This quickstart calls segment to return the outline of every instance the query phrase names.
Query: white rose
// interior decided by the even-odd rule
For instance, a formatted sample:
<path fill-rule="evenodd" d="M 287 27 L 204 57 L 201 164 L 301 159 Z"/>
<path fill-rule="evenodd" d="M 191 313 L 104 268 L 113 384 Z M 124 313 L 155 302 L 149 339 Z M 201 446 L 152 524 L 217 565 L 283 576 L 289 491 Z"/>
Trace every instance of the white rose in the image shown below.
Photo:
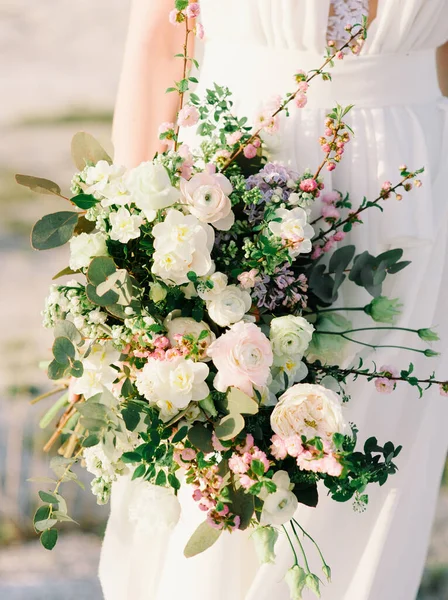
<path fill-rule="evenodd" d="M 304 317 L 289 315 L 272 319 L 270 326 L 270 339 L 274 355 L 274 366 L 283 366 L 290 358 L 299 359 L 303 356 L 312 338 L 314 327 Z"/>
<path fill-rule="evenodd" d="M 143 223 L 143 218 L 139 215 L 132 215 L 126 208 L 122 207 L 116 212 L 110 213 L 109 220 L 112 227 L 109 235 L 112 240 L 115 240 L 125 244 L 131 240 L 140 236 L 140 227 Z"/>
<path fill-rule="evenodd" d="M 299 383 L 287 390 L 280 398 L 271 415 L 271 427 L 274 432 L 283 438 L 295 435 L 304 435 L 308 439 L 318 436 L 324 440 L 331 441 L 334 433 L 344 433 L 346 425 L 342 412 L 341 400 L 336 393 L 320 385 Z"/>
<path fill-rule="evenodd" d="M 281 222 L 273 221 L 269 222 L 269 228 L 275 236 L 281 238 L 288 248 L 291 257 L 295 257 L 301 253 L 307 253 L 311 251 L 312 247 L 311 239 L 314 234 L 314 229 L 307 222 L 307 214 L 303 209 L 298 207 L 291 210 L 278 208 L 275 212 L 275 217 L 281 219 Z"/>
<path fill-rule="evenodd" d="M 214 233 L 212 228 L 208 225 L 201 223 L 192 215 L 185 215 L 178 210 L 170 209 L 167 213 L 164 222 L 156 224 L 153 229 L 155 251 L 153 258 L 152 272 L 170 285 L 181 285 L 189 282 L 187 275 L 189 271 L 193 271 L 199 276 L 207 275 L 212 267 L 211 252 L 214 241 Z"/>
<path fill-rule="evenodd" d="M 229 230 L 233 224 L 235 219 L 234 215 L 231 209 L 231 202 L 229 196 L 233 190 L 231 183 L 223 174 L 211 174 L 206 172 L 202 172 L 195 175 L 188 181 L 182 177 L 180 181 L 180 187 L 183 201 L 187 206 L 190 212 L 201 221 L 207 223 L 212 223 L 217 230 Z"/>
<path fill-rule="evenodd" d="M 154 220 L 157 210 L 169 207 L 180 199 L 180 192 L 172 184 L 168 173 L 163 165 L 150 162 L 144 162 L 129 172 L 127 179 L 127 185 L 132 197 L 133 202 L 143 211 L 148 221 Z"/>
<path fill-rule="evenodd" d="M 108 254 L 106 243 L 106 236 L 102 233 L 89 234 L 85 233 L 78 234 L 70 239 L 70 260 L 69 265 L 72 270 L 76 271 L 82 268 L 88 267 L 93 257 L 102 256 L 107 256 Z"/>
<path fill-rule="evenodd" d="M 289 474 L 285 471 L 279 471 L 274 474 L 272 481 L 277 485 L 277 491 L 268 495 L 264 502 L 260 521 L 261 525 L 275 525 L 279 526 L 285 524 L 293 518 L 298 506 L 298 499 L 292 491 L 294 486 L 290 481 Z"/>
<path fill-rule="evenodd" d="M 201 401 L 209 395 L 209 388 L 205 381 L 210 371 L 205 364 L 200 362 L 196 363 L 191 360 L 178 357 L 171 360 L 161 361 L 151 358 L 137 375 L 136 384 L 139 393 L 147 399 L 149 403 L 159 407 L 161 420 L 167 421 L 189 405 L 190 401 Z"/>
<path fill-rule="evenodd" d="M 247 291 L 241 290 L 237 285 L 229 285 L 220 293 L 212 296 L 212 298 L 207 304 L 207 308 L 210 318 L 221 327 L 226 327 L 238 322 L 244 317 L 245 313 L 249 311 L 252 304 L 252 300 L 250 295 Z"/>
<path fill-rule="evenodd" d="M 180 335 L 191 335 L 197 340 L 203 331 L 209 332 L 207 336 L 200 341 L 207 347 L 217 338 L 206 323 L 202 321 L 198 322 L 194 319 L 190 317 L 173 317 L 168 316 L 164 323 L 164 324 L 167 329 L 167 336 L 172 346 L 176 345 L 176 340 L 175 336 Z"/>

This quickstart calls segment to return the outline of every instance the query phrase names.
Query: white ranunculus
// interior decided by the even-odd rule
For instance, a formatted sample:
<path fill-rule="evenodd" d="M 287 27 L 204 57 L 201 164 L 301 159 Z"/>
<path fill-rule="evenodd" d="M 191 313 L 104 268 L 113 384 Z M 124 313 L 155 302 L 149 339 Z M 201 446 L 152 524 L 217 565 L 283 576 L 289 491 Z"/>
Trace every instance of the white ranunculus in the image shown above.
<path fill-rule="evenodd" d="M 273 318 L 270 325 L 270 339 L 274 356 L 274 366 L 284 366 L 288 360 L 292 358 L 297 362 L 304 354 L 312 338 L 314 327 L 303 317 L 291 315 Z"/>
<path fill-rule="evenodd" d="M 275 525 L 280 526 L 292 519 L 298 506 L 298 499 L 292 491 L 294 486 L 290 481 L 289 474 L 285 471 L 277 471 L 271 480 L 276 484 L 277 488 L 276 492 L 269 494 L 264 502 L 260 521 L 261 525 Z"/>
<path fill-rule="evenodd" d="M 125 244 L 131 240 L 140 236 L 140 228 L 143 223 L 143 218 L 139 215 L 131 214 L 128 209 L 122 207 L 116 212 L 111 212 L 109 216 L 109 220 L 112 227 L 109 235 L 112 240 L 115 240 Z"/>
<path fill-rule="evenodd" d="M 241 290 L 237 285 L 229 285 L 220 293 L 212 296 L 211 300 L 207 303 L 207 307 L 210 318 L 217 324 L 222 327 L 227 327 L 241 320 L 250 309 L 252 304 L 252 300 L 250 295 L 247 291 Z"/>
<path fill-rule="evenodd" d="M 146 398 L 150 404 L 158 406 L 162 420 L 167 421 L 189 405 L 190 401 L 201 401 L 209 395 L 209 388 L 205 381 L 209 371 L 208 366 L 200 362 L 196 363 L 191 360 L 179 356 L 171 360 L 161 361 L 151 358 L 137 375 L 136 383 L 139 393 Z"/>
<path fill-rule="evenodd" d="M 170 209 L 167 213 L 164 222 L 156 224 L 153 229 L 155 251 L 153 258 L 152 272 L 159 277 L 166 283 L 172 285 L 180 285 L 188 282 L 187 272 L 192 271 L 199 276 L 207 275 L 212 266 L 211 256 L 214 240 L 214 231 L 209 225 L 201 223 L 193 215 L 185 215 L 178 210 Z"/>
<path fill-rule="evenodd" d="M 166 169 L 163 165 L 150 162 L 144 162 L 129 172 L 126 183 L 131 194 L 132 200 L 145 215 L 150 222 L 155 218 L 155 211 L 166 208 L 177 202 L 180 198 L 180 192 L 172 184 L 168 173 Z"/>
<path fill-rule="evenodd" d="M 280 398 L 271 415 L 271 429 L 283 439 L 293 435 L 304 435 L 308 439 L 318 436 L 325 440 L 331 441 L 334 433 L 345 433 L 346 423 L 343 417 L 341 400 L 336 393 L 320 385 L 299 383 L 287 390 Z"/>
<path fill-rule="evenodd" d="M 168 316 L 164 323 L 164 324 L 167 329 L 167 336 L 172 346 L 176 345 L 176 335 L 192 335 L 197 340 L 202 331 L 207 331 L 209 335 L 200 341 L 207 347 L 217 338 L 206 323 L 202 321 L 198 322 L 194 319 L 190 317 L 177 317 L 171 318 Z"/>
<path fill-rule="evenodd" d="M 72 270 L 76 271 L 82 268 L 88 267 L 92 258 L 99 256 L 107 256 L 108 254 L 106 243 L 106 235 L 100 232 L 93 234 L 82 233 L 70 239 L 70 258 L 69 265 Z"/>
<path fill-rule="evenodd" d="M 223 273 L 219 272 L 215 272 L 203 280 L 198 288 L 198 294 L 200 298 L 207 301 L 213 299 L 213 297 L 218 295 L 223 292 L 227 285 L 228 279 L 227 275 Z M 206 285 L 206 281 L 209 281 L 213 287 L 209 287 Z"/>
<path fill-rule="evenodd" d="M 314 229 L 307 222 L 307 213 L 302 208 L 296 207 L 291 210 L 279 208 L 275 212 L 275 218 L 281 219 L 281 221 L 270 221 L 269 228 L 275 236 L 281 238 L 284 244 L 287 245 L 291 257 L 295 257 L 301 253 L 307 253 L 311 251 L 312 247 L 311 239 L 314 234 Z"/>
<path fill-rule="evenodd" d="M 183 178 L 180 181 L 180 187 L 183 201 L 187 206 L 190 212 L 201 221 L 207 223 L 211 223 L 216 229 L 228 231 L 233 224 L 235 219 L 232 209 L 231 202 L 229 197 L 233 190 L 231 183 L 223 174 L 212 174 L 205 172 L 195 174 L 189 181 Z"/>

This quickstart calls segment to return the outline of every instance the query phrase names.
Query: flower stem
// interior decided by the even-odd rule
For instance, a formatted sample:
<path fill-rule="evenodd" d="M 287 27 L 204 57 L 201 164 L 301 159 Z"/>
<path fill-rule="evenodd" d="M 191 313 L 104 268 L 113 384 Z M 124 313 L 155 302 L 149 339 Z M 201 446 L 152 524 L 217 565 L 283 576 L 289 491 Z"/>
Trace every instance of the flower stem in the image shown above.
<path fill-rule="evenodd" d="M 303 557 L 306 569 L 308 573 L 311 573 L 309 566 L 304 548 L 301 542 L 294 526 L 294 520 L 291 520 L 291 526 L 298 543 Z"/>
<path fill-rule="evenodd" d="M 293 521 L 300 529 L 304 535 L 305 536 L 309 538 L 310 540 L 315 546 L 320 556 L 322 562 L 324 566 L 328 566 L 324 558 L 321 550 L 318 544 L 317 543 L 306 530 L 305 530 L 294 518 Z"/>
<path fill-rule="evenodd" d="M 187 75 L 188 55 L 188 42 L 189 36 L 192 30 L 188 27 L 188 20 L 189 19 L 185 18 L 185 35 L 183 47 L 183 67 L 182 82 L 185 81 Z M 179 141 L 178 141 L 180 125 L 177 122 L 175 131 L 174 148 L 175 152 L 178 149 Z M 182 110 L 184 103 L 185 92 L 179 92 L 179 112 Z"/>
<path fill-rule="evenodd" d="M 297 554 L 291 539 L 289 534 L 288 533 L 286 528 L 285 525 L 282 525 L 282 527 L 287 537 L 293 553 L 295 561 L 294 566 L 296 565 L 299 566 Z"/>

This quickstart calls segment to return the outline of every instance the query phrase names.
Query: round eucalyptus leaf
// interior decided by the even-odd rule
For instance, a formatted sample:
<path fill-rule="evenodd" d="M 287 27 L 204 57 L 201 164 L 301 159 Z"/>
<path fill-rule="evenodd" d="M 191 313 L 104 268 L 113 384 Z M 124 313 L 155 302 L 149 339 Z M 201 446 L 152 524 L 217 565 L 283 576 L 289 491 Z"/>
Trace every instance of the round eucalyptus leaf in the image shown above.
<path fill-rule="evenodd" d="M 31 236 L 32 248 L 39 250 L 44 250 L 58 247 L 64 245 L 72 236 L 76 225 L 78 221 L 78 212 L 63 211 L 44 216 L 34 225 Z"/>

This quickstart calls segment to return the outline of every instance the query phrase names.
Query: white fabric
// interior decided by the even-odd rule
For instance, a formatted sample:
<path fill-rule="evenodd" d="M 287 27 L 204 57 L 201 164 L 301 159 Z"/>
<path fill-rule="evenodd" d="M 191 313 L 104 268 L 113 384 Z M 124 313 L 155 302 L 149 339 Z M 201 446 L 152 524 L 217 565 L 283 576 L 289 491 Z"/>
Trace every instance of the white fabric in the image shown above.
<path fill-rule="evenodd" d="M 418 328 L 436 324 L 447 341 L 448 329 L 443 297 L 447 290 L 446 247 L 447 233 L 447 204 L 444 184 L 447 165 L 447 102 L 441 98 L 435 75 L 434 49 L 448 39 L 448 0 L 379 0 L 378 13 L 360 57 L 346 58 L 333 69 L 333 83 L 312 85 L 306 109 L 292 109 L 290 118 L 283 118 L 279 135 L 266 139 L 271 156 L 299 169 L 316 166 L 323 158 L 317 141 L 323 130 L 326 110 L 336 102 L 356 104 L 349 118 L 356 135 L 348 146 L 342 162 L 326 181 L 327 189 L 349 190 L 355 205 L 365 196 L 375 198 L 383 180 L 397 181 L 399 165 L 405 163 L 411 168 L 425 166 L 424 186 L 399 202 L 389 199 L 382 214 L 374 209 L 365 214 L 363 226 L 355 227 L 348 240 L 373 253 L 403 244 L 406 259 L 414 263 L 388 281 L 383 292 L 391 297 L 401 297 L 406 304 L 400 325 Z M 319 542 L 333 572 L 333 583 L 323 588 L 323 600 L 412 600 L 416 594 L 424 562 L 442 466 L 446 455 L 448 402 L 434 390 L 421 399 L 403 383 L 392 396 L 376 394 L 373 384 L 361 380 L 349 386 L 353 398 L 347 409 L 347 418 L 359 425 L 361 442 L 374 433 L 382 443 L 390 440 L 405 447 L 397 461 L 400 471 L 383 487 L 370 490 L 370 503 L 365 514 L 355 514 L 350 504 L 337 504 L 322 493 L 318 509 L 300 508 L 296 517 Z M 185 542 L 204 517 L 192 502 L 188 488 L 181 489 L 182 518 L 171 536 L 158 533 L 144 535 L 128 517 L 133 484 L 123 480 L 114 490 L 111 516 L 105 539 L 100 572 L 106 600 L 286 600 L 290 597 L 282 577 L 291 565 L 291 552 L 282 536 L 277 544 L 278 564 L 257 568 L 248 533 L 225 534 L 210 551 L 189 561 L 181 556 Z M 206 36 L 199 94 L 214 81 L 233 89 L 236 113 L 252 118 L 265 100 L 293 89 L 293 71 L 319 67 L 324 53 L 330 0 L 202 0 L 202 16 Z M 419 373 L 428 374 L 435 368 L 446 375 L 448 362 L 390 351 L 373 355 L 378 366 L 388 362 L 402 368 L 413 360 Z M 362 290 L 349 285 L 344 291 L 346 305 L 355 306 L 370 300 Z M 385 337 L 383 343 L 415 343 L 415 339 L 394 334 Z"/>

